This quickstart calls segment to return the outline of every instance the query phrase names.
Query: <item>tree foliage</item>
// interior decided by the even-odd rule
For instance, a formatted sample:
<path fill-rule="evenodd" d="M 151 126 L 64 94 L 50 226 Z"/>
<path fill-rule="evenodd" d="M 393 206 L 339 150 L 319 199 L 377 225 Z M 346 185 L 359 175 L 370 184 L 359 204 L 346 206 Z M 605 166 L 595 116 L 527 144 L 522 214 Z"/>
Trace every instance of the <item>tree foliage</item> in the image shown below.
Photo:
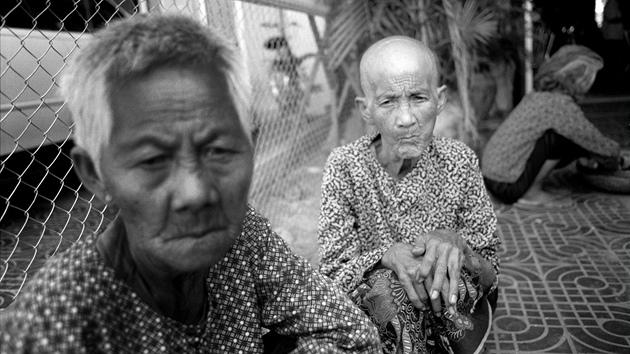
<path fill-rule="evenodd" d="M 335 71 L 346 65 L 346 67 L 356 65 L 361 53 L 373 42 L 392 35 L 403 35 L 418 39 L 434 50 L 440 59 L 440 80 L 458 91 L 465 114 L 463 125 L 469 143 L 473 143 L 477 137 L 475 115 L 468 96 L 468 88 L 471 73 L 476 69 L 498 34 L 498 28 L 501 11 L 505 11 L 505 1 L 501 0 L 336 0 L 330 2 L 331 10 L 327 20 L 326 49 L 327 65 L 329 70 Z M 358 82 L 358 78 L 347 77 L 349 79 Z"/>

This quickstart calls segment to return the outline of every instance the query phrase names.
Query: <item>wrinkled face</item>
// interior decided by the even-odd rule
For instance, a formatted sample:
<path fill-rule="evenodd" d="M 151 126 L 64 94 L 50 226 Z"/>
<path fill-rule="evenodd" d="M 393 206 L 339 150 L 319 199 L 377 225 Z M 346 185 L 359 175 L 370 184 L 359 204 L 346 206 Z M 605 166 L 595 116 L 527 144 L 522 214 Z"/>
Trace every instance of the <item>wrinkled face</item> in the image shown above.
<path fill-rule="evenodd" d="M 199 71 L 179 69 L 159 69 L 154 72 L 126 84 L 112 96 L 114 124 L 109 147 L 104 148 L 101 163 L 102 179 L 106 190 L 120 209 L 120 215 L 126 228 L 132 256 L 137 261 L 146 261 L 153 265 L 184 272 L 199 269 L 214 264 L 226 253 L 240 233 L 245 212 L 253 165 L 252 149 L 240 124 L 224 79 L 215 71 Z"/>
<path fill-rule="evenodd" d="M 404 159 L 419 157 L 431 142 L 436 118 L 442 108 L 445 101 L 445 86 L 438 88 L 434 70 L 428 57 L 420 61 L 417 56 L 396 56 L 394 60 L 381 62 L 370 68 L 370 86 L 366 93 L 363 115 L 367 122 L 373 125 L 381 134 L 383 148 L 389 149 L 394 155 Z"/>

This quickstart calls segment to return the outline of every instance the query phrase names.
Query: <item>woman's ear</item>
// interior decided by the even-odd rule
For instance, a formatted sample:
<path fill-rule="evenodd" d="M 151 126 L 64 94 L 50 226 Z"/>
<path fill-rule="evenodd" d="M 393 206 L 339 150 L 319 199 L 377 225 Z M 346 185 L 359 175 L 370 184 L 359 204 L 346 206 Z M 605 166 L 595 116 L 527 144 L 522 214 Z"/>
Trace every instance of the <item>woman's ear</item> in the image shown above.
<path fill-rule="evenodd" d="M 437 89 L 438 104 L 437 109 L 438 107 L 438 114 L 442 111 L 447 101 L 447 85 L 443 85 Z"/>
<path fill-rule="evenodd" d="M 373 117 L 372 116 L 369 110 L 367 99 L 366 97 L 356 97 L 355 100 L 355 105 L 361 114 L 362 117 L 365 122 L 370 125 L 374 125 Z"/>
<path fill-rule="evenodd" d="M 85 187 L 100 199 L 106 201 L 109 197 L 102 179 L 96 168 L 95 163 L 86 150 L 80 147 L 74 146 L 70 152 L 73 162 L 73 166 L 75 171 Z"/>

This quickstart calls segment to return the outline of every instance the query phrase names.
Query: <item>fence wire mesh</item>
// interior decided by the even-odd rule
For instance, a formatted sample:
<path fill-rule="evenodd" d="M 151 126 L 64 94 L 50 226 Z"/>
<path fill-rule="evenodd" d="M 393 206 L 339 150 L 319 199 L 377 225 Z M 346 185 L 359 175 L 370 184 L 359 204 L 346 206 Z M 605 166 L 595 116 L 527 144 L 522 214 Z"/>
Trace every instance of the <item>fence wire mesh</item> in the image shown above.
<path fill-rule="evenodd" d="M 334 94 L 327 83 L 317 41 L 324 29 L 325 7 L 321 1 L 143 0 L 4 0 L 0 6 L 1 22 L 1 95 L 1 197 L 4 202 L 0 222 L 0 308 L 4 308 L 17 297 L 22 286 L 47 260 L 76 242 L 86 233 L 101 229 L 116 216 L 116 212 L 82 188 L 73 171 L 69 152 L 72 147 L 72 119 L 58 94 L 57 78 L 71 56 L 95 31 L 116 19 L 154 12 L 172 12 L 190 15 L 219 30 L 238 45 L 246 61 L 253 88 L 252 111 L 256 142 L 255 168 L 249 201 L 279 227 L 295 200 L 302 198 L 304 190 L 303 180 L 310 161 L 319 157 L 329 135 Z"/>

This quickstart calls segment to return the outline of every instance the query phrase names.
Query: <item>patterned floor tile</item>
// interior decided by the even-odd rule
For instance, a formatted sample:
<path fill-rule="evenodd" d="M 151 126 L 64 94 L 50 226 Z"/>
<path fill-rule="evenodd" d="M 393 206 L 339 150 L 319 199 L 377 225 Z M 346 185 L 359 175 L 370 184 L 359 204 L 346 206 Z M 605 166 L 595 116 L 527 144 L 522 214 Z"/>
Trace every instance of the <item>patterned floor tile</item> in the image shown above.
<path fill-rule="evenodd" d="M 494 320 L 493 330 L 486 347 L 492 353 L 630 353 L 630 210 L 628 206 L 630 196 L 609 194 L 583 186 L 570 196 L 577 202 L 573 208 L 562 210 L 526 209 L 502 205 L 496 206 L 499 220 L 498 234 L 502 241 L 499 303 Z M 575 170 L 567 169 L 555 174 L 557 183 L 580 184 L 579 177 Z"/>

